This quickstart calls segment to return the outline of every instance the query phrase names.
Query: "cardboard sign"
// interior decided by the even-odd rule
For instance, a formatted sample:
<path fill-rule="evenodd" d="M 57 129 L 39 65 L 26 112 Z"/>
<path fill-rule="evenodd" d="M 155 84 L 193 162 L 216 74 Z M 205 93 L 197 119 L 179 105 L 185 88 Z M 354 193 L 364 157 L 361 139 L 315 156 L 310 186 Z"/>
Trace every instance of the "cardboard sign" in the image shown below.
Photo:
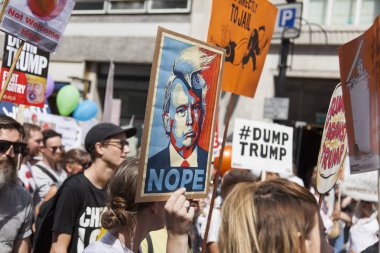
<path fill-rule="evenodd" d="M 10 1 L 5 11 L 3 20 L 1 25 L 2 29 L 15 36 L 48 52 L 55 52 L 63 34 L 75 4 L 75 0 L 17 0 L 13 1 Z"/>
<path fill-rule="evenodd" d="M 345 113 L 347 124 L 347 131 L 349 151 L 351 173 L 361 173 L 379 169 L 379 116 L 379 82 L 380 74 L 379 70 L 380 64 L 380 40 L 379 42 L 380 17 L 378 17 L 373 25 L 362 35 L 339 48 L 339 55 L 340 71 L 343 94 L 346 109 Z"/>
<path fill-rule="evenodd" d="M 292 174 L 292 158 L 293 128 L 280 125 L 242 119 L 236 119 L 233 135 L 232 168 L 238 168 L 269 171 L 286 174 Z"/>
<path fill-rule="evenodd" d="M 316 185 L 319 193 L 324 194 L 332 189 L 339 177 L 339 173 L 345 159 L 347 148 L 347 139 L 346 122 L 344 112 L 344 104 L 343 100 L 342 89 L 339 84 L 335 89 L 331 98 L 329 107 L 326 118 L 317 164 L 317 172 Z"/>
<path fill-rule="evenodd" d="M 225 64 L 222 81 L 222 90 L 253 98 L 259 81 L 274 29 L 277 12 L 277 8 L 266 0 L 247 1 L 227 0 L 214 0 L 212 6 L 212 11 L 208 35 L 208 42 L 223 48 L 226 50 Z"/>
<path fill-rule="evenodd" d="M 288 98 L 281 98 L 276 97 L 272 98 L 265 98 L 264 105 L 264 118 L 271 119 L 277 119 L 286 120 L 288 119 L 289 105 L 290 99 Z"/>
<path fill-rule="evenodd" d="M 77 148 L 81 146 L 83 135 L 84 137 L 83 130 L 86 124 L 91 124 L 91 126 L 96 125 L 92 121 L 82 122 L 77 121 L 70 117 L 65 117 L 51 114 L 50 108 L 48 104 L 43 107 L 37 107 L 31 106 L 23 110 L 23 114 L 24 122 L 31 123 L 39 126 L 43 129 L 52 129 L 63 135 L 62 136 L 62 143 L 65 147 L 66 152 L 72 148 Z M 7 102 L 0 102 L 0 113 L 11 117 L 15 119 L 19 113 L 19 108 L 17 105 Z"/>
<path fill-rule="evenodd" d="M 378 171 L 373 171 L 365 173 L 355 174 L 350 174 L 350 170 L 346 170 L 344 174 L 344 179 L 340 185 L 343 196 L 344 195 L 350 196 L 356 200 L 362 200 L 372 202 L 378 202 Z"/>
<path fill-rule="evenodd" d="M 11 78 L 4 96 L 3 100 L 17 104 L 21 104 L 29 106 L 44 107 L 46 85 L 49 61 L 49 54 L 27 43 L 24 46 Z M 2 90 L 15 54 L 20 44 L 20 40 L 8 34 L 6 34 L 5 38 L 3 59 L 1 73 L 0 72 L 2 83 L 1 88 Z"/>
<path fill-rule="evenodd" d="M 203 198 L 207 196 L 209 171 L 212 154 L 217 102 L 220 94 L 219 84 L 221 76 L 224 58 L 224 51 L 216 47 L 194 39 L 173 32 L 159 27 L 158 32 L 147 103 L 147 110 L 144 123 L 139 177 L 136 198 L 137 202 L 167 200 L 171 193 L 182 186 L 187 189 L 186 194 L 188 198 Z"/>

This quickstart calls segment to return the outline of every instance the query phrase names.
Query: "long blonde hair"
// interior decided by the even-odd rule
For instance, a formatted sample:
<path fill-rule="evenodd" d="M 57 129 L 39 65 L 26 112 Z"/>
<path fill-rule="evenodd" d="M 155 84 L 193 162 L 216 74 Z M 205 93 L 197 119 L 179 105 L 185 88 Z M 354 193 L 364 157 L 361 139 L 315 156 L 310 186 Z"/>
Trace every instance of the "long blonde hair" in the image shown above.
<path fill-rule="evenodd" d="M 287 180 L 281 179 L 267 181 L 254 183 L 242 183 L 237 185 L 227 197 L 222 208 L 222 222 L 219 234 L 219 247 L 221 253 L 302 253 L 306 252 L 305 246 L 305 242 L 316 221 L 314 217 L 317 213 L 317 203 L 313 195 L 304 188 Z"/>

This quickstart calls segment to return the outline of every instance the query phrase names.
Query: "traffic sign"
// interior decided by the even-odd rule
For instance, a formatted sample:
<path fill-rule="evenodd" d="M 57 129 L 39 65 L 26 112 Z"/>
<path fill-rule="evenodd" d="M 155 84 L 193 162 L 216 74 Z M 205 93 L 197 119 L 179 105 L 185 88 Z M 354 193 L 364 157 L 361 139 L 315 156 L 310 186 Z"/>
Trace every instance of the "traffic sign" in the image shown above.
<path fill-rule="evenodd" d="M 299 37 L 301 28 L 302 10 L 302 2 L 297 2 L 295 3 L 276 5 L 277 9 L 278 7 L 277 20 L 275 26 L 275 30 L 273 34 L 273 39 L 281 39 L 285 38 L 290 39 Z"/>

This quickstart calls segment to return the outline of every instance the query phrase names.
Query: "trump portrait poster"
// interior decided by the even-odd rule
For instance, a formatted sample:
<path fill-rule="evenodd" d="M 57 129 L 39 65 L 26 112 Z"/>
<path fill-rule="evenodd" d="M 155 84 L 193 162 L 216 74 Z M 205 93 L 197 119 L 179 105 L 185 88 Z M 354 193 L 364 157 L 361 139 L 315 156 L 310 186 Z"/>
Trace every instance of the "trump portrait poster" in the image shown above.
<path fill-rule="evenodd" d="M 173 191 L 182 187 L 186 187 L 186 198 L 201 198 L 207 195 L 209 176 L 209 168 L 211 163 L 216 112 L 216 107 L 220 91 L 219 86 L 224 58 L 224 51 L 214 46 L 170 31 L 160 27 L 158 31 L 155 52 L 151 74 L 141 151 L 139 176 L 136 200 L 140 202 L 166 200 Z"/>

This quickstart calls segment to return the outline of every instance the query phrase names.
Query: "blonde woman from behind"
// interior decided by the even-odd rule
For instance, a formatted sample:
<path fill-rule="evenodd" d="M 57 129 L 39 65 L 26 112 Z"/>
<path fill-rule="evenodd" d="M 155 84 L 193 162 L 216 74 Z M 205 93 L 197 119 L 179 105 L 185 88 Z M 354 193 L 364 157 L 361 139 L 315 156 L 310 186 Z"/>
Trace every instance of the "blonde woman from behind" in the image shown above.
<path fill-rule="evenodd" d="M 320 253 L 320 236 L 316 201 L 312 194 L 304 188 L 284 179 L 273 180 L 254 183 L 242 183 L 236 186 L 227 197 L 222 208 L 222 223 L 219 235 L 219 247 L 221 253 L 244 253 L 248 252 L 257 253 Z"/>

